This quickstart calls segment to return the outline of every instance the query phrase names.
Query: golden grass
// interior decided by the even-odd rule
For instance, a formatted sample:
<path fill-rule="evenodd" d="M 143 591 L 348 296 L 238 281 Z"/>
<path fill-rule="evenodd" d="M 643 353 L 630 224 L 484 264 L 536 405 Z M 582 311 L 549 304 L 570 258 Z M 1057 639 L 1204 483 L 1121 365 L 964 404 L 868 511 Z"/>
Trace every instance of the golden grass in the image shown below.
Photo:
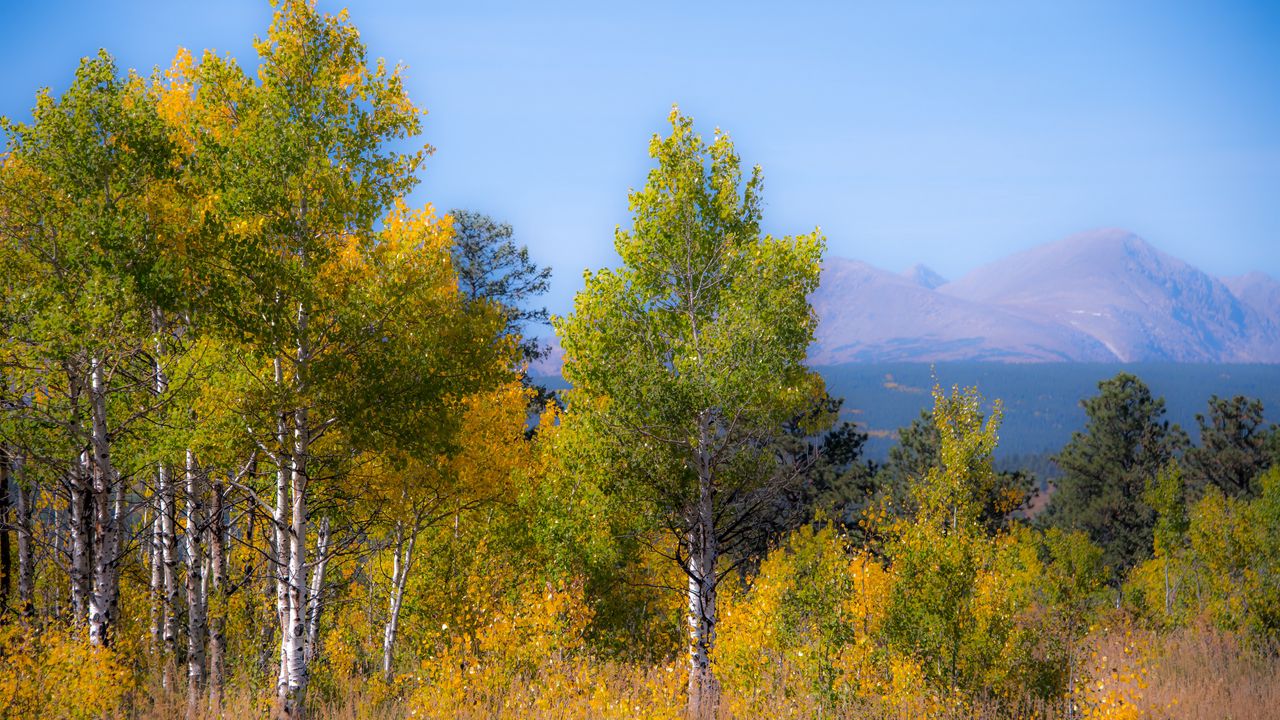
<path fill-rule="evenodd" d="M 1197 627 L 1175 633 L 1162 640 L 1159 660 L 1153 671 L 1146 697 L 1156 706 L 1166 708 L 1169 720 L 1264 720 L 1280 718 L 1280 656 L 1276 647 L 1252 648 L 1247 646 L 1238 635 L 1217 631 L 1211 628 Z"/>
<path fill-rule="evenodd" d="M 683 697 L 682 665 L 641 665 L 581 659 L 553 663 L 517 678 L 504 678 L 496 674 L 482 677 L 460 670 L 442 683 L 403 677 L 396 692 L 381 684 L 353 679 L 333 685 L 328 697 L 312 694 L 311 720 L 388 720 L 404 718 L 571 720 L 602 718 L 607 720 L 681 718 Z M 1142 646 L 1144 673 L 1120 674 L 1117 682 L 1140 701 L 1141 714 L 1116 716 L 1163 720 L 1266 720 L 1280 717 L 1280 657 L 1273 648 L 1250 647 L 1237 635 L 1199 626 L 1165 635 L 1134 631 L 1133 636 L 1116 633 L 1096 639 L 1095 650 L 1099 658 L 1121 657 L 1124 647 Z M 995 720 L 1003 718 L 1069 719 L 1065 703 L 1046 705 L 1029 699 L 1013 707 L 979 703 L 926 709 L 923 701 L 895 708 L 854 703 L 826 707 L 783 666 L 765 678 L 765 689 L 750 700 L 751 713 L 735 715 L 730 708 L 743 706 L 727 688 L 720 715 L 723 720 L 763 717 L 783 719 L 916 720 L 927 717 L 949 720 Z M 137 692 L 130 716 L 139 720 L 186 717 L 185 687 L 167 691 L 155 683 Z M 243 688 L 228 688 L 222 718 L 267 717 L 270 703 Z"/>

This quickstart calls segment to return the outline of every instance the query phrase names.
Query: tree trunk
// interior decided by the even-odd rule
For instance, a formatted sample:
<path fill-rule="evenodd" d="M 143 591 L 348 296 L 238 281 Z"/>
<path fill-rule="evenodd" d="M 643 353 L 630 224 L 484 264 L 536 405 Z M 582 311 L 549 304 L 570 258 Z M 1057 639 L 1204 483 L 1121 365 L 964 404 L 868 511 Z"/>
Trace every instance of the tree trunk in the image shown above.
<path fill-rule="evenodd" d="M 147 560 L 149 568 L 150 610 L 150 621 L 149 630 L 152 652 L 158 656 L 163 658 L 162 634 L 163 602 L 163 561 L 161 549 L 161 537 L 162 533 L 160 520 L 161 506 L 158 497 L 159 482 L 157 485 L 157 492 L 152 499 L 152 516 L 149 524 L 150 530 L 147 551 Z"/>
<path fill-rule="evenodd" d="M 72 623 L 78 625 L 86 619 L 91 581 L 92 526 L 90 520 L 91 495 L 88 482 L 90 465 L 81 418 L 80 400 L 83 390 L 82 378 L 78 367 L 68 366 L 67 370 L 69 389 L 69 432 L 71 440 L 77 448 L 68 466 L 67 499 L 67 518 L 70 556 L 69 579 Z"/>
<path fill-rule="evenodd" d="M 393 560 L 392 586 L 389 603 L 389 616 L 384 629 L 382 670 L 385 678 L 390 681 L 392 674 L 392 667 L 394 656 L 394 644 L 398 628 L 398 620 L 402 604 L 403 595 L 413 556 L 414 545 L 416 538 L 417 522 L 409 531 L 407 539 L 405 535 L 405 529 L 402 523 L 397 523 L 397 532 Z"/>
<path fill-rule="evenodd" d="M 330 522 L 326 516 L 321 522 L 318 532 L 315 565 L 311 572 L 307 618 L 307 627 L 305 653 L 309 665 L 319 654 L 319 629 L 324 597 L 324 579 L 329 557 L 330 533 Z"/>
<path fill-rule="evenodd" d="M 213 481 L 211 489 L 211 499 L 209 523 L 209 547 L 213 609 L 209 616 L 209 706 L 212 714 L 217 717 L 221 712 L 225 665 L 225 617 L 228 593 L 226 543 L 228 529 L 224 519 L 226 486 L 221 481 Z"/>
<path fill-rule="evenodd" d="M 288 581 L 287 625 L 282 630 L 286 649 L 287 679 L 283 706 L 288 718 L 303 718 L 305 695 L 308 683 L 308 660 L 306 650 L 306 632 L 309 588 L 306 566 L 307 508 L 306 487 L 309 443 L 307 408 L 298 408 L 294 414 L 294 443 L 291 479 L 291 529 L 292 541 L 289 554 Z"/>
<path fill-rule="evenodd" d="M 274 548 L 273 567 L 276 583 L 277 626 L 281 629 L 279 664 L 277 679 L 277 696 L 282 709 L 288 686 L 288 648 L 289 578 L 288 571 L 292 542 L 288 520 L 289 496 L 289 482 L 291 471 L 288 446 L 287 414 L 282 412 L 277 416 L 276 439 L 276 495 L 273 515 L 274 535 Z M 283 363 L 279 357 L 274 360 L 274 374 L 277 387 L 284 386 Z"/>
<path fill-rule="evenodd" d="M 164 658 L 164 686 L 170 687 L 177 657 L 178 632 L 176 611 L 178 604 L 177 568 L 179 563 L 176 527 L 176 493 L 172 469 L 168 463 L 161 463 L 158 469 L 159 483 L 158 491 L 159 499 L 157 522 L 160 530 L 159 543 L 161 586 L 163 595 L 161 605 L 161 640 Z"/>
<path fill-rule="evenodd" d="M 91 362 L 91 432 L 93 456 L 93 496 L 95 515 L 93 588 L 89 600 L 89 643 L 96 645 L 109 645 L 118 614 L 120 525 L 122 521 L 123 497 L 121 482 L 112 462 L 110 451 L 111 443 L 107 421 L 107 391 L 101 359 L 94 358 Z"/>
<path fill-rule="evenodd" d="M 86 619 L 91 583 L 92 525 L 90 521 L 92 496 L 88 484 L 88 471 L 87 452 L 82 452 L 72 465 L 68 493 L 68 520 L 71 557 L 70 576 L 71 609 L 74 623 L 78 625 Z"/>
<path fill-rule="evenodd" d="M 186 490 L 186 529 L 185 533 L 186 557 L 186 591 L 188 607 L 188 717 L 196 716 L 205 678 L 205 666 L 206 596 L 203 571 L 204 556 L 201 540 L 202 521 L 201 502 L 202 496 L 194 454 L 189 448 L 186 452 L 185 476 Z"/>
<path fill-rule="evenodd" d="M 156 488 L 152 498 L 152 518 L 148 557 L 150 565 L 150 632 L 152 648 L 161 658 L 161 664 L 165 662 L 163 646 L 163 623 L 164 615 L 163 570 L 164 564 L 162 548 L 163 531 L 161 518 L 164 512 L 163 489 L 166 483 L 167 467 L 162 459 L 158 464 Z M 154 391 L 157 401 L 165 394 L 167 383 L 160 359 L 163 353 L 163 345 L 159 338 L 162 316 L 158 309 L 152 309 L 153 330 L 156 334 L 153 368 Z"/>
<path fill-rule="evenodd" d="M 158 599 L 152 637 L 158 641 L 164 666 L 163 681 L 165 687 L 171 687 L 171 668 L 177 656 L 177 624 L 175 611 L 178 602 L 177 573 L 178 556 L 176 544 L 175 490 L 170 463 L 163 460 L 157 464 L 157 484 L 155 496 L 155 520 L 153 534 L 153 565 L 151 577 L 153 596 Z M 164 331 L 164 316 L 158 309 L 153 312 L 153 328 L 156 332 L 154 374 L 156 398 L 163 398 L 168 392 L 168 381 L 161 360 L 166 350 L 159 334 Z"/>
<path fill-rule="evenodd" d="M 309 659 L 307 651 L 307 624 L 310 605 L 308 597 L 309 588 L 306 567 L 307 537 L 307 491 L 310 444 L 312 440 L 308 406 L 304 404 L 307 398 L 310 353 L 309 334 L 309 314 L 305 303 L 299 303 L 297 310 L 297 343 L 293 382 L 294 394 L 299 403 L 293 410 L 293 444 L 291 462 L 291 541 L 288 570 L 288 622 L 282 629 L 282 639 L 286 647 L 287 681 L 282 706 L 287 716 L 299 720 L 304 717 L 306 692 L 309 680 Z M 304 253 L 299 259 L 305 267 L 307 259 Z"/>
<path fill-rule="evenodd" d="M 32 521 L 34 500 L 34 489 L 27 486 L 24 475 L 24 457 L 19 453 L 13 459 L 13 476 L 17 489 L 17 512 L 18 594 L 21 616 L 28 621 L 34 617 L 34 559 L 33 528 Z"/>
<path fill-rule="evenodd" d="M 688 610 L 689 644 L 688 716 L 696 720 L 711 720 L 717 716 L 719 701 L 719 688 L 711 663 L 711 655 L 715 641 L 717 614 L 716 604 L 717 590 L 716 566 L 718 553 L 718 545 L 714 523 L 714 499 L 712 481 L 704 461 L 700 468 L 700 494 L 695 521 L 687 539 L 688 547 Z"/>
<path fill-rule="evenodd" d="M 10 609 L 12 562 L 10 539 L 11 516 L 10 481 L 11 464 L 8 449 L 0 445 L 0 622 L 4 621 Z"/>

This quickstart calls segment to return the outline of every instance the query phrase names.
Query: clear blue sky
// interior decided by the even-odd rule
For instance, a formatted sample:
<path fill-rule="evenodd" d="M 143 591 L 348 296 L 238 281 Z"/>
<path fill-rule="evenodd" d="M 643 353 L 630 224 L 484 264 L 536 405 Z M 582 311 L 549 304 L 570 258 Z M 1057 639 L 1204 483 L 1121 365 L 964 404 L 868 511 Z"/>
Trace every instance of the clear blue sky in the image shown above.
<path fill-rule="evenodd" d="M 566 311 L 583 269 L 613 264 L 612 228 L 627 223 L 626 191 L 644 180 L 647 138 L 662 129 L 672 102 L 693 116 L 706 135 L 717 125 L 731 132 L 745 161 L 765 168 L 766 227 L 776 233 L 804 232 L 819 224 L 829 238 L 830 252 L 899 271 L 920 260 L 951 278 L 1015 250 L 1099 226 L 1125 226 L 1165 250 L 1218 275 L 1260 270 L 1280 278 L 1280 3 L 1067 2 L 935 3 L 672 2 L 574 3 L 407 2 L 382 0 L 347 3 L 372 55 L 406 62 L 411 97 L 430 110 L 423 137 L 437 147 L 413 200 L 480 210 L 512 223 L 539 260 L 556 268 L 551 310 Z M 216 48 L 251 62 L 251 37 L 265 32 L 271 9 L 262 1 L 6 2 L 0 6 L 1 113 L 24 119 L 38 87 L 65 88 L 79 58 L 105 46 L 127 68 L 166 65 L 177 47 Z M 337 11 L 343 4 L 321 0 L 320 7 Z"/>

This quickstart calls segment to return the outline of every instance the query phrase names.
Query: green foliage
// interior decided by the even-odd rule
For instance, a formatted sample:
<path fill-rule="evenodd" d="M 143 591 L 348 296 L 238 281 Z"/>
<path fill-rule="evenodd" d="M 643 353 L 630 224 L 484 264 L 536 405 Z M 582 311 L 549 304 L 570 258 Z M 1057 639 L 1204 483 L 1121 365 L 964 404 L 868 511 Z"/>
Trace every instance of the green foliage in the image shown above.
<path fill-rule="evenodd" d="M 1198 446 L 1187 449 L 1184 459 L 1191 487 L 1197 494 L 1211 484 L 1227 495 L 1249 498 L 1258 493 L 1258 476 L 1274 462 L 1267 452 L 1267 444 L 1277 433 L 1276 425 L 1264 426 L 1263 404 L 1258 400 L 1239 396 L 1226 400 L 1215 395 L 1209 399 L 1208 415 L 1196 414 L 1200 439 Z"/>
<path fill-rule="evenodd" d="M 565 376 L 575 387 L 569 398 L 570 414 L 588 414 L 599 438 L 627 447 L 627 472 L 614 475 L 616 480 L 637 484 L 648 504 L 675 529 L 687 525 L 688 510 L 699 501 L 698 467 L 715 467 L 721 495 L 746 510 L 757 504 L 749 494 L 776 476 L 773 457 L 760 448 L 821 393 L 821 379 L 802 364 L 816 322 L 805 296 L 816 288 L 822 240 L 818 234 L 780 239 L 759 235 L 760 173 L 757 168 L 745 183 L 728 136 L 720 133 L 709 146 L 693 133 L 691 121 L 673 111 L 671 136 L 651 141 L 650 153 L 658 162 L 643 189 L 630 194 L 634 228 L 617 232 L 615 246 L 624 263 L 621 268 L 587 274 L 572 315 L 553 320 L 565 351 Z"/>
<path fill-rule="evenodd" d="M 1280 568 L 1280 470 L 1274 468 L 1259 478 L 1259 496 L 1248 501 L 1226 495 L 1212 485 L 1189 510 L 1177 507 L 1175 491 L 1176 472 L 1163 473 L 1155 491 L 1167 507 L 1168 520 L 1163 512 L 1156 540 L 1156 558 L 1135 568 L 1126 585 L 1126 596 L 1139 613 L 1165 626 L 1181 626 L 1203 618 L 1222 628 L 1243 631 L 1256 638 L 1280 639 L 1280 586 L 1276 581 Z"/>
<path fill-rule="evenodd" d="M 515 244 L 511 226 L 474 211 L 456 209 L 449 212 L 453 236 L 451 254 L 461 293 L 471 303 L 490 303 L 496 306 L 505 321 L 504 335 L 516 341 L 523 366 L 521 372 L 522 383 L 535 393 L 530 401 L 530 415 L 540 414 L 549 404 L 558 402 L 554 392 L 532 381 L 528 366 L 547 356 L 550 350 L 544 342 L 527 334 L 536 326 L 548 324 L 549 316 L 545 307 L 534 307 L 530 304 L 550 288 L 551 267 L 538 267 L 530 258 L 527 246 Z M 530 427 L 530 436 L 536 431 L 536 427 Z"/>
<path fill-rule="evenodd" d="M 530 395 L 515 371 L 543 351 L 520 334 L 547 314 L 528 304 L 549 282 L 504 225 L 464 210 L 443 218 L 404 206 L 427 148 L 403 150 L 423 116 L 406 95 L 401 69 L 372 62 L 346 14 L 324 15 L 311 1 L 280 2 L 252 76 L 226 56 L 180 52 L 171 70 L 146 82 L 102 53 L 84 60 L 64 94 L 39 93 L 30 124 L 3 122 L 8 139 L 0 173 L 0 456 L 13 461 L 30 517 L 4 525 L 28 542 L 30 616 L 0 615 L 0 715 L 86 717 L 182 714 L 164 703 L 189 686 L 188 715 L 262 716 L 276 693 L 282 652 L 304 629 L 282 627 L 281 609 L 316 628 L 289 680 L 288 711 L 302 712 L 311 673 L 324 702 L 360 686 L 356 714 L 672 717 L 683 698 L 672 660 L 682 655 L 722 674 L 730 714 L 849 716 L 1026 716 L 1027 704 L 1133 717 L 1134 707 L 1089 635 L 1115 597 L 1104 584 L 1123 575 L 1126 609 L 1163 628 L 1208 621 L 1262 644 L 1280 639 L 1280 435 L 1255 400 L 1211 398 L 1199 445 L 1175 462 L 1185 440 L 1138 378 L 1121 373 L 1084 404 L 1090 423 L 1056 458 L 1064 473 L 1047 531 L 1014 521 L 1031 478 L 993 468 L 1002 407 L 985 414 L 977 390 L 933 391 L 934 410 L 905 428 L 884 469 L 863 460 L 868 436 L 848 422 L 830 431 L 842 405 L 804 363 L 817 321 L 806 299 L 818 286 L 821 234 L 776 238 L 761 233 L 761 171 L 744 172 L 727 134 L 706 143 L 678 111 L 648 149 L 656 165 L 630 199 L 632 226 L 614 235 L 622 266 L 587 274 L 572 315 L 554 320 L 565 350 L 570 405 L 548 408 L 537 436 L 526 435 Z M 110 647 L 91 647 L 66 602 L 74 582 L 66 559 L 97 553 L 92 588 L 121 609 Z M 198 620 L 162 637 L 161 618 L 196 619 L 201 609 L 226 636 L 222 681 L 203 687 Z M 164 570 L 193 593 L 162 597 Z M 190 473 L 175 493 L 175 458 L 191 455 Z M 326 553 L 312 528 L 322 519 L 334 528 Z M 243 705 L 223 705 L 221 690 L 243 692 Z M 164 542 L 184 543 L 167 561 Z"/>
<path fill-rule="evenodd" d="M 1157 556 L 1167 555 L 1178 551 L 1182 545 L 1189 527 L 1186 500 L 1186 490 L 1181 467 L 1176 463 L 1171 463 L 1160 471 L 1149 481 L 1144 500 L 1156 512 L 1156 520 L 1154 530 L 1154 551 Z"/>
<path fill-rule="evenodd" d="M 547 292 L 550 285 L 551 267 L 538 267 L 530 258 L 527 246 L 517 245 L 513 239 L 513 230 L 510 224 L 498 222 L 479 212 L 455 209 L 449 212 L 453 233 L 452 258 L 461 291 L 472 302 L 482 301 L 498 303 L 506 320 L 506 333 L 526 335 L 530 325 L 546 324 L 549 316 L 545 308 L 528 306 L 530 302 Z M 521 351 L 525 362 L 532 362 L 546 356 L 547 348 L 538 344 L 536 339 L 526 337 L 521 340 Z"/>
<path fill-rule="evenodd" d="M 801 482 L 795 492 L 782 503 L 771 519 L 778 526 L 763 535 L 770 539 L 781 532 L 794 530 L 805 524 L 817 522 L 819 517 L 830 518 L 856 545 L 865 546 L 873 539 L 872 524 L 867 522 L 868 514 L 882 499 L 883 491 L 873 462 L 864 459 L 863 454 L 868 436 L 853 423 L 841 423 L 824 434 L 816 441 L 808 440 L 806 428 L 816 424 L 811 420 L 803 418 L 789 425 L 788 442 L 800 447 L 786 450 L 799 457 L 804 457 Z M 843 400 L 828 396 L 814 410 L 838 417 Z"/>
<path fill-rule="evenodd" d="M 889 500 L 892 513 L 908 519 L 920 511 L 911 488 L 933 468 L 941 465 L 941 437 L 932 414 L 922 411 L 921 416 L 898 430 L 899 443 L 890 449 L 888 461 L 877 469 L 870 482 L 881 496 Z M 998 472 L 981 488 L 980 515 L 982 524 L 992 531 L 1007 527 L 1014 519 L 1014 514 L 1025 507 L 1032 497 L 1035 483 L 1033 474 L 1015 470 Z"/>
<path fill-rule="evenodd" d="M 940 437 L 929 410 L 921 410 L 920 415 L 897 431 L 897 442 L 889 451 L 887 461 L 879 468 L 880 483 L 886 487 L 900 513 L 909 515 L 913 510 L 910 489 L 912 480 L 924 477 L 930 468 L 939 464 L 939 453 Z"/>
<path fill-rule="evenodd" d="M 1051 500 L 1048 522 L 1061 527 L 1081 529 L 1105 549 L 1105 561 L 1119 579 L 1132 566 L 1149 556 L 1156 513 L 1142 498 L 1147 485 L 1186 444 L 1185 433 L 1163 420 L 1164 401 L 1153 397 L 1145 384 L 1132 374 L 1120 373 L 1115 378 L 1099 383 L 1099 394 L 1082 402 L 1087 416 L 1085 432 L 1078 432 L 1054 459 L 1064 473 Z"/>
<path fill-rule="evenodd" d="M 935 387 L 933 423 L 939 437 L 938 460 L 923 477 L 913 479 L 909 491 L 918 510 L 914 521 L 897 521 L 885 549 L 896 579 L 886 612 L 886 631 L 890 642 L 917 659 L 930 680 L 942 687 L 978 688 L 991 661 L 989 641 L 1008 631 L 1008 627 L 983 627 L 979 579 L 994 549 L 979 520 L 982 494 L 995 482 L 990 457 L 996 443 L 999 411 L 984 423 L 980 410 L 980 398 L 974 390 L 962 393 L 957 389 L 947 396 Z"/>

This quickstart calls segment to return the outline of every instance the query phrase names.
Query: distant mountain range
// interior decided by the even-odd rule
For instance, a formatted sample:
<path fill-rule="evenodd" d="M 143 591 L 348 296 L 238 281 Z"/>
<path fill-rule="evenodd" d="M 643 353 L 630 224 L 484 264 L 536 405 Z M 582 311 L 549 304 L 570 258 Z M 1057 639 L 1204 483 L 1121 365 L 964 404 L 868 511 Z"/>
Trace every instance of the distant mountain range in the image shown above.
<path fill-rule="evenodd" d="M 1280 364 L 1280 281 L 1259 272 L 1219 279 L 1160 251 L 1132 232 L 1106 228 L 1048 243 L 983 266 L 952 282 L 920 263 L 899 275 L 856 260 L 828 257 L 824 262 L 820 288 L 810 297 L 820 322 L 809 354 L 810 364 L 982 362 L 1013 363 L 1073 362 L 1128 363 L 1247 363 Z M 553 339 L 551 354 L 533 367 L 535 375 L 559 375 L 562 352 Z"/>
<path fill-rule="evenodd" d="M 1280 282 L 1259 272 L 1231 278 L 1215 278 L 1157 249 L 1128 231 L 1108 229 L 1080 234 L 1007 257 L 950 282 L 920 264 L 899 275 L 856 261 L 829 257 L 824 264 L 821 286 L 811 299 L 821 322 L 809 357 L 815 366 L 858 362 L 1103 362 L 1280 363 Z"/>

